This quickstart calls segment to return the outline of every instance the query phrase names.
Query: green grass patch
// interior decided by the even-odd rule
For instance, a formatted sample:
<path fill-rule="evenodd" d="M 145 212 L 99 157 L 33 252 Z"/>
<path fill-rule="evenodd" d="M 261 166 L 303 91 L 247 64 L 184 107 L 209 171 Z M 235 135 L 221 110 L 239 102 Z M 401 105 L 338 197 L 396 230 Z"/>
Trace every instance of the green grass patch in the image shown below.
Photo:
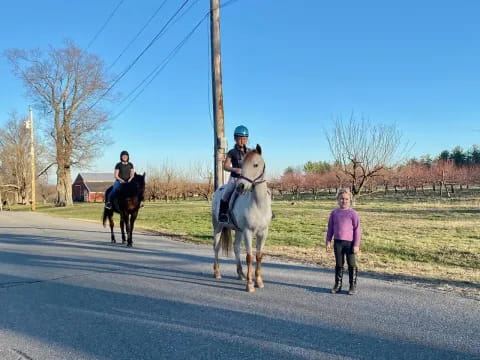
<path fill-rule="evenodd" d="M 361 218 L 363 233 L 361 251 L 359 258 L 362 268 L 374 271 L 382 271 L 444 277 L 458 280 L 480 282 L 480 202 L 477 197 L 464 201 L 452 201 L 436 200 L 428 202 L 415 200 L 398 202 L 394 200 L 360 198 L 355 207 Z M 334 198 L 311 201 L 274 201 L 273 208 L 276 216 L 271 225 L 266 250 L 276 255 L 284 252 L 287 256 L 312 261 L 329 266 L 333 265 L 333 255 L 322 252 L 329 213 L 336 206 Z M 179 235 L 191 241 L 210 244 L 212 233 L 210 203 L 203 201 L 173 201 L 169 202 L 146 203 L 144 208 L 140 211 L 136 227 L 173 235 Z M 77 203 L 71 208 L 56 208 L 50 205 L 37 205 L 37 211 L 55 216 L 93 220 L 100 224 L 104 204 L 96 203 Z"/>

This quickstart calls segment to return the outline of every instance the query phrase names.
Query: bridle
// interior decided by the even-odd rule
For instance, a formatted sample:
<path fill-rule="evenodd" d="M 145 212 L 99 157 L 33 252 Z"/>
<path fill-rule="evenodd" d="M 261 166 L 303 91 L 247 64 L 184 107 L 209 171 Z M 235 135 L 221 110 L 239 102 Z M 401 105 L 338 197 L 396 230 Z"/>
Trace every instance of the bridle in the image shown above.
<path fill-rule="evenodd" d="M 253 180 L 245 176 L 240 174 L 239 178 L 243 179 L 247 181 L 252 184 L 252 188 L 254 188 L 256 184 L 257 185 L 266 181 L 263 177 L 265 173 L 265 163 L 262 171 L 261 174 L 254 179 Z"/>

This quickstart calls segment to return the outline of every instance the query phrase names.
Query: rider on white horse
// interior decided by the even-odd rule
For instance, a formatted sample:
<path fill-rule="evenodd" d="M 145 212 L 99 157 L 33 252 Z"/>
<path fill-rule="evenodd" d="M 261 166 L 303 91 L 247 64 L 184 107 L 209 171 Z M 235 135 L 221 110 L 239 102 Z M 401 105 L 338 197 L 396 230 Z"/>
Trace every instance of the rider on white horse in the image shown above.
<path fill-rule="evenodd" d="M 231 173 L 228 183 L 224 187 L 220 204 L 218 221 L 222 223 L 227 223 L 230 221 L 228 213 L 229 209 L 229 202 L 231 195 L 235 189 L 237 181 L 241 174 L 241 170 L 245 155 L 249 150 L 246 146 L 249 134 L 248 130 L 245 126 L 241 125 L 235 128 L 234 137 L 236 143 L 234 148 L 229 151 L 223 163 L 223 169 Z"/>

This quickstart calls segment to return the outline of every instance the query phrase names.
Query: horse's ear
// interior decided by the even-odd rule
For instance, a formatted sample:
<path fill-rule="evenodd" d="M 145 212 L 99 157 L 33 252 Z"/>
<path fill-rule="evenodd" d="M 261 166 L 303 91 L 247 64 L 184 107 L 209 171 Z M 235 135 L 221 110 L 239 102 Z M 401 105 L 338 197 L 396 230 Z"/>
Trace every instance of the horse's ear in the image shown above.
<path fill-rule="evenodd" d="M 142 176 L 145 177 L 146 173 L 144 172 Z"/>
<path fill-rule="evenodd" d="M 262 154 L 262 150 L 260 145 L 258 144 L 257 143 L 256 148 L 257 153 L 261 155 Z"/>

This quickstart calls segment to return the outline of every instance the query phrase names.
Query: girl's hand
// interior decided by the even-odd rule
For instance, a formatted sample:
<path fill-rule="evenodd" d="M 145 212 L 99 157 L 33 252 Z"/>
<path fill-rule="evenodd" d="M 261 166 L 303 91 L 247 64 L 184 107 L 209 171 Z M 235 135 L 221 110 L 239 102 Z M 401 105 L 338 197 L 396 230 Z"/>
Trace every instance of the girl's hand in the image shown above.
<path fill-rule="evenodd" d="M 359 252 L 359 247 L 357 246 L 353 248 L 353 253 L 356 254 Z"/>
<path fill-rule="evenodd" d="M 236 174 L 241 175 L 241 169 L 239 168 L 233 168 L 233 172 L 238 173 Z"/>
<path fill-rule="evenodd" d="M 329 252 L 331 251 L 331 244 L 329 241 L 326 245 L 326 251 Z"/>

